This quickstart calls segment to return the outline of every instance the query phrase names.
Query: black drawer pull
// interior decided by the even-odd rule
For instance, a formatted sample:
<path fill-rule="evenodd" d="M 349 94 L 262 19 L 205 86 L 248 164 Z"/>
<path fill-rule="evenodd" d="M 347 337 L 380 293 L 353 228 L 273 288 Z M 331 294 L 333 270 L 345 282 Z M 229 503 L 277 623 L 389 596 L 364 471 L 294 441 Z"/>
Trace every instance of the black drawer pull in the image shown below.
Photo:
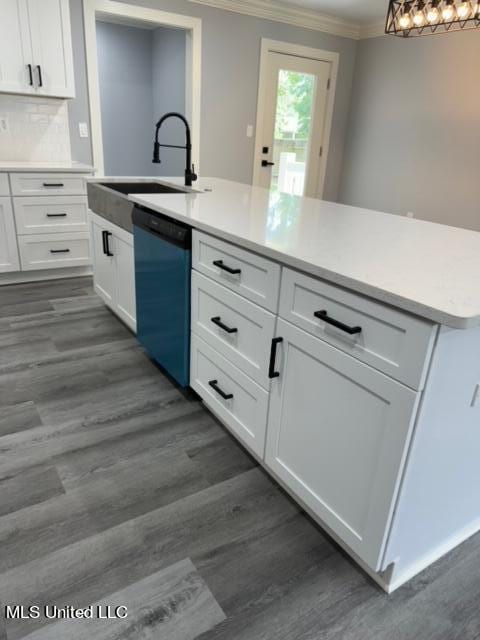
<path fill-rule="evenodd" d="M 53 250 L 55 249 L 50 249 L 50 253 L 53 254 L 69 253 L 70 251 L 70 249 L 61 249 Z"/>
<path fill-rule="evenodd" d="M 314 312 L 314 316 L 322 320 L 326 323 L 331 325 L 351 335 L 361 333 L 363 327 L 357 326 L 352 327 L 347 325 L 328 316 L 328 314 L 326 310 Z"/>
<path fill-rule="evenodd" d="M 229 267 L 223 263 L 223 260 L 215 260 L 217 261 L 213 261 L 213 265 L 231 274 L 240 274 L 242 269 Z"/>
<path fill-rule="evenodd" d="M 226 400 L 232 399 L 234 397 L 232 393 L 228 394 L 223 391 L 218 385 L 218 381 L 216 380 L 212 380 L 208 382 L 209 386 L 213 388 L 216 393 Z"/>
<path fill-rule="evenodd" d="M 278 337 L 272 339 L 270 356 L 269 371 L 268 375 L 270 379 L 272 379 L 280 376 L 280 373 L 275 371 L 276 356 L 277 350 L 277 345 L 283 342 L 283 337 Z"/>
<path fill-rule="evenodd" d="M 232 334 L 238 332 L 238 329 L 229 327 L 222 322 L 220 316 L 216 316 L 218 317 L 213 317 L 211 318 L 211 322 L 213 323 L 229 334 Z"/>
<path fill-rule="evenodd" d="M 43 80 L 41 66 L 39 65 L 37 65 L 37 69 L 39 81 L 39 87 L 43 87 Z"/>
<path fill-rule="evenodd" d="M 53 218 L 66 217 L 67 215 L 67 213 L 47 213 L 46 216 L 48 218 Z"/>
<path fill-rule="evenodd" d="M 60 188 L 64 187 L 64 183 L 48 183 L 44 182 L 43 185 L 43 187 L 48 188 Z"/>
<path fill-rule="evenodd" d="M 28 63 L 27 67 L 29 72 L 29 84 L 30 86 L 34 86 L 33 75 L 32 65 Z"/>

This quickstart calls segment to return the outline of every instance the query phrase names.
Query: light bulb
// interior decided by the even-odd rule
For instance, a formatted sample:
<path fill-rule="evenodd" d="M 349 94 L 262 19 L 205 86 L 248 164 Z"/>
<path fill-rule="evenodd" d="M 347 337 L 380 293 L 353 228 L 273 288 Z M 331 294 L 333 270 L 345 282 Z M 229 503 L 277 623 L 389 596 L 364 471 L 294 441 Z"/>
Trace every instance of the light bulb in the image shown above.
<path fill-rule="evenodd" d="M 404 14 L 400 17 L 399 21 L 399 25 L 401 29 L 408 29 L 411 25 L 411 19 L 409 14 Z"/>
<path fill-rule="evenodd" d="M 413 18 L 413 22 L 417 27 L 421 27 L 424 23 L 425 19 L 424 15 L 422 11 L 418 11 L 414 14 Z"/>
<path fill-rule="evenodd" d="M 435 7 L 431 7 L 428 12 L 427 14 L 427 18 L 428 22 L 432 24 L 438 21 L 439 19 L 439 12 L 437 8 Z"/>
<path fill-rule="evenodd" d="M 447 4 L 442 10 L 442 16 L 443 20 L 447 22 L 452 20 L 454 16 L 454 9 L 452 5 L 451 4 Z"/>
<path fill-rule="evenodd" d="M 462 2 L 457 8 L 457 14 L 459 19 L 467 19 L 470 13 L 470 6 L 469 2 Z"/>

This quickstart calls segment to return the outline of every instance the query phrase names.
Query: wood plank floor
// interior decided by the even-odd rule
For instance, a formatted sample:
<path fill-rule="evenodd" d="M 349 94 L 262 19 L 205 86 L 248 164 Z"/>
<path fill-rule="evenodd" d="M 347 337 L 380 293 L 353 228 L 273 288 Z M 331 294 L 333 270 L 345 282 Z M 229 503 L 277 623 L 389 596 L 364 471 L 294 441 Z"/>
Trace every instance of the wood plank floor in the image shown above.
<path fill-rule="evenodd" d="M 146 640 L 471 640 L 480 638 L 480 536 L 474 537 L 391 596 L 384 594 L 274 483 L 192 395 L 181 393 L 148 359 L 130 332 L 107 310 L 93 293 L 89 278 L 4 287 L 0 289 L 0 598 L 0 640 L 12 640 L 27 637 L 31 640 Z M 6 620 L 3 615 L 3 605 L 128 606 L 127 620 Z"/>

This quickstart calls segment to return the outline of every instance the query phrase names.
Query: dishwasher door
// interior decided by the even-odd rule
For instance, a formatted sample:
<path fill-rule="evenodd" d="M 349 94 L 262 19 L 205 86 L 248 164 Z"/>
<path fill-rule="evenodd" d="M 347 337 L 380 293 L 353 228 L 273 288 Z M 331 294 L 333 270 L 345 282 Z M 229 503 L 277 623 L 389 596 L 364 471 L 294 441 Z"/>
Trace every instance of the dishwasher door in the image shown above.
<path fill-rule="evenodd" d="M 190 344 L 191 229 L 162 216 L 136 208 L 133 215 L 137 320 L 137 338 L 150 356 L 182 387 L 189 386 Z"/>

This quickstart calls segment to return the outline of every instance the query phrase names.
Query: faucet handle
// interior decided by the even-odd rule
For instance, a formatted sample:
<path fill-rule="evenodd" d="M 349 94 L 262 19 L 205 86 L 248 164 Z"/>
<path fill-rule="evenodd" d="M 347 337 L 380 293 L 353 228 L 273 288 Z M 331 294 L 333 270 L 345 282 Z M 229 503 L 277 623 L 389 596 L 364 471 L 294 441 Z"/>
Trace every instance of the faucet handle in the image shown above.
<path fill-rule="evenodd" d="M 198 178 L 197 174 L 195 172 L 195 167 L 193 163 L 192 164 L 191 173 L 191 177 L 192 181 L 196 181 Z"/>

